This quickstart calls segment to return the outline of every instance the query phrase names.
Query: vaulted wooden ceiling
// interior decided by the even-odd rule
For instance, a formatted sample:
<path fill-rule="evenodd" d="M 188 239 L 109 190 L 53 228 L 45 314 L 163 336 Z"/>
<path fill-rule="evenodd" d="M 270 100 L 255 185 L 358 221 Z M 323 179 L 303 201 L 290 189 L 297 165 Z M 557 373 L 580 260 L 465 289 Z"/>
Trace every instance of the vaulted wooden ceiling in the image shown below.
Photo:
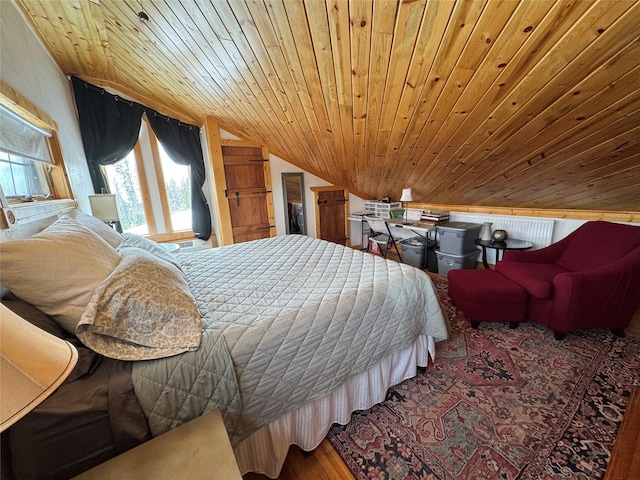
<path fill-rule="evenodd" d="M 62 71 L 117 90 L 168 114 L 200 125 L 204 116 L 213 116 L 226 130 L 269 147 L 278 156 L 364 198 L 399 197 L 402 188 L 413 187 L 414 201 L 444 204 L 623 211 L 640 211 L 640 2 L 631 0 L 594 1 L 496 0 L 350 0 L 16 0 Z M 137 13 L 146 12 L 150 20 L 142 23 Z"/>

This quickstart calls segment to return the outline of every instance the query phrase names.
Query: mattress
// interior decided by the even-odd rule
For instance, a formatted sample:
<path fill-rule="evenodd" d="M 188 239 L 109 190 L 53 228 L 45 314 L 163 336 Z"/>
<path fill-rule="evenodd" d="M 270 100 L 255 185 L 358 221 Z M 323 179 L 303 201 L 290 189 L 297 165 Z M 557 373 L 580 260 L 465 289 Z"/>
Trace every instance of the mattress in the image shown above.
<path fill-rule="evenodd" d="M 203 317 L 203 341 L 198 351 L 152 361 L 136 362 L 133 369 L 133 384 L 154 435 L 158 435 L 214 408 L 221 410 L 234 447 L 262 427 L 305 404 L 325 397 L 349 379 L 369 369 L 384 359 L 413 345 L 422 336 L 441 340 L 447 337 L 447 328 L 437 295 L 428 276 L 421 270 L 332 243 L 296 234 L 242 243 L 227 247 L 180 254 L 180 264 Z M 221 354 L 220 346 L 228 348 L 228 359 Z"/>
<path fill-rule="evenodd" d="M 369 369 L 349 379 L 327 396 L 304 405 L 293 411 L 286 414 L 258 430 L 234 448 L 234 453 L 241 473 L 254 472 L 263 474 L 271 478 L 277 478 L 285 461 L 290 445 L 298 445 L 303 451 L 312 451 L 321 443 L 332 425 L 336 423 L 344 425 L 349 422 L 352 412 L 367 409 L 383 401 L 389 388 L 415 376 L 417 367 L 426 367 L 429 357 L 433 358 L 435 354 L 435 345 L 433 337 L 420 336 L 412 346 L 391 355 Z"/>

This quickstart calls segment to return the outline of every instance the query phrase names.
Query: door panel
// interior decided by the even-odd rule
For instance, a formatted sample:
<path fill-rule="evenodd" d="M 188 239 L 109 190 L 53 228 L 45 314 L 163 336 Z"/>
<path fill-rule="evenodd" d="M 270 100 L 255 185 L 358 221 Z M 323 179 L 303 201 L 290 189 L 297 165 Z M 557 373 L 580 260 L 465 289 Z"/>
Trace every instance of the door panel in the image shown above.
<path fill-rule="evenodd" d="M 319 238 L 344 245 L 347 245 L 348 240 L 348 236 L 345 230 L 345 207 L 346 199 L 344 190 L 327 190 L 317 192 L 317 206 L 319 214 L 320 235 Z"/>
<path fill-rule="evenodd" d="M 226 193 L 229 205 L 234 243 L 263 238 L 271 237 L 271 227 L 267 208 L 268 197 L 272 193 L 267 190 L 264 170 L 265 162 L 262 157 L 262 149 L 258 147 L 234 147 L 222 146 L 223 160 L 227 189 Z"/>

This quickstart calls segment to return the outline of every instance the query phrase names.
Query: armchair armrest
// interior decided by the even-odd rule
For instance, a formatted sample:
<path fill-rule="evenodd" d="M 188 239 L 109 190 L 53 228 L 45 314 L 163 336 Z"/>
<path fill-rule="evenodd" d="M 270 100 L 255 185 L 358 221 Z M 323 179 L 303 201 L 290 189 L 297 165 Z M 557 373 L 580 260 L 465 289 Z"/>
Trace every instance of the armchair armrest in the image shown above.
<path fill-rule="evenodd" d="M 552 327 L 556 332 L 564 333 L 583 328 L 601 328 L 624 329 L 640 306 L 640 246 L 618 261 L 604 267 L 586 271 L 561 273 L 554 278 L 554 303 Z"/>
<path fill-rule="evenodd" d="M 502 261 L 515 261 L 529 263 L 544 263 L 555 264 L 564 252 L 567 247 L 573 240 L 578 230 L 576 230 L 563 239 L 546 247 L 540 249 L 523 251 L 508 250 L 504 252 L 503 259 Z"/>

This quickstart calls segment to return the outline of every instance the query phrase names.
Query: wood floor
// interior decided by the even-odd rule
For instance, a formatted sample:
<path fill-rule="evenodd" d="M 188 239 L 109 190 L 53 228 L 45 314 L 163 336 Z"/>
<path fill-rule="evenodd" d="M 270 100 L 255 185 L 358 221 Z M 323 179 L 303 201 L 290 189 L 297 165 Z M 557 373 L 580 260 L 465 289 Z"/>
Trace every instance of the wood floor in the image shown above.
<path fill-rule="evenodd" d="M 349 471 L 329 442 L 325 440 L 309 455 L 305 456 L 301 450 L 295 446 L 291 447 L 278 480 L 350 480 L 354 478 Z M 635 433 L 635 445 L 640 445 L 640 414 L 629 412 L 625 415 L 625 426 L 627 431 Z M 638 311 L 625 333 L 628 335 L 640 337 L 640 311 Z M 244 480 L 267 480 L 267 476 L 251 473 L 244 476 Z M 610 476 L 610 480 L 621 478 L 640 478 L 640 471 L 638 477 L 628 476 L 624 477 Z M 388 258 L 397 260 L 394 255 L 389 254 Z M 636 458 L 635 467 L 640 468 Z M 640 397 L 637 391 L 635 397 Z M 637 400 L 634 404 L 640 404 Z"/>
<path fill-rule="evenodd" d="M 639 337 L 640 337 L 640 311 L 639 309 L 636 313 L 627 329 L 625 330 L 625 334 L 630 336 Z"/>
<path fill-rule="evenodd" d="M 351 480 L 354 478 L 351 474 L 346 466 L 333 448 L 327 440 L 325 440 L 309 455 L 305 456 L 301 450 L 296 446 L 292 446 L 289 451 L 288 455 L 278 480 Z M 265 480 L 269 478 L 265 476 L 249 473 L 242 478 L 245 480 Z"/>

